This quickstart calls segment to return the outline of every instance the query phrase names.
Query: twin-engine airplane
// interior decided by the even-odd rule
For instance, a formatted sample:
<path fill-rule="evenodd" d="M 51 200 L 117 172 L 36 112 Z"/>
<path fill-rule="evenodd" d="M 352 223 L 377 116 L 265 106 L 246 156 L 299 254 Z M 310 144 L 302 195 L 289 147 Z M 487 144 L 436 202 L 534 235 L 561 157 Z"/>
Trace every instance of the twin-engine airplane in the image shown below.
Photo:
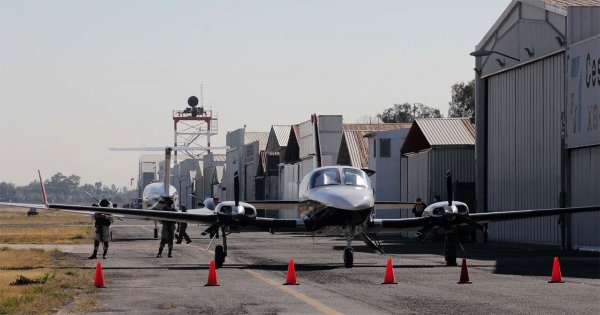
<path fill-rule="evenodd" d="M 395 219 L 373 219 L 372 215 L 375 208 L 396 208 L 406 206 L 408 203 L 379 203 L 374 201 L 372 188 L 365 172 L 357 168 L 342 166 L 328 166 L 315 169 L 306 175 L 300 185 L 300 201 L 279 201 L 248 203 L 239 201 L 239 181 L 237 175 L 234 179 L 235 200 L 222 202 L 213 207 L 212 205 L 192 213 L 157 210 L 150 211 L 134 209 L 55 204 L 48 204 L 44 194 L 44 205 L 34 205 L 38 208 L 60 210 L 74 212 L 94 212 L 146 219 L 194 223 L 205 223 L 212 224 L 202 232 L 216 238 L 220 232 L 223 241 L 222 245 L 217 245 L 215 251 L 215 263 L 218 267 L 222 266 L 227 255 L 227 235 L 234 231 L 240 231 L 246 228 L 256 228 L 271 232 L 278 231 L 293 231 L 304 232 L 309 235 L 321 234 L 326 235 L 344 235 L 347 243 L 343 256 L 345 266 L 350 269 L 353 265 L 353 251 L 351 244 L 357 235 L 374 250 L 383 253 L 382 247 L 367 235 L 373 233 L 419 230 L 445 236 L 445 258 L 448 265 L 456 265 L 456 241 L 459 228 L 463 226 L 473 226 L 479 229 L 484 229 L 483 223 L 583 212 L 600 211 L 600 206 L 477 213 L 470 214 L 468 206 L 464 203 L 451 200 L 432 204 L 424 210 L 423 217 Z M 256 209 L 275 209 L 288 208 L 293 205 L 299 208 L 300 219 L 278 219 L 258 217 Z M 4 205 L 31 207 L 33 205 L 0 203 Z M 448 195 L 453 196 L 450 190 Z"/>
<path fill-rule="evenodd" d="M 368 235 L 383 232 L 395 232 L 419 230 L 423 233 L 431 232 L 445 237 L 444 255 L 448 265 L 456 265 L 456 238 L 460 227 L 469 226 L 484 230 L 484 223 L 500 221 L 585 212 L 600 211 L 600 206 L 510 211 L 483 213 L 469 213 L 469 207 L 464 203 L 453 200 L 450 174 L 447 173 L 448 201 L 434 203 L 425 209 L 422 217 L 395 219 L 373 219 L 374 209 L 395 209 L 414 206 L 414 203 L 390 202 L 375 202 L 369 178 L 366 172 L 360 169 L 348 166 L 327 166 L 314 169 L 303 178 L 299 187 L 299 201 L 271 201 L 241 202 L 239 196 L 239 180 L 236 173 L 234 180 L 234 201 L 225 201 L 216 205 L 207 203 L 207 207 L 188 212 L 163 211 L 161 205 L 176 201 L 174 195 L 163 187 L 171 187 L 166 180 L 162 186 L 162 191 L 158 195 L 152 211 L 121 208 L 106 208 L 70 205 L 50 204 L 44 198 L 44 205 L 38 205 L 38 208 L 52 209 L 68 211 L 88 211 L 136 217 L 146 219 L 211 224 L 202 234 L 210 234 L 212 238 L 222 235 L 222 245 L 217 245 L 215 251 L 215 265 L 221 268 L 227 255 L 227 235 L 234 231 L 240 231 L 246 228 L 256 228 L 271 232 L 278 231 L 299 231 L 307 234 L 342 235 L 346 238 L 347 246 L 344 251 L 344 264 L 348 269 L 353 266 L 353 255 L 352 242 L 357 235 L 373 250 L 383 254 L 383 248 Z M 257 209 L 280 209 L 297 207 L 300 219 L 276 219 L 257 216 Z M 314 114 L 315 139 L 317 163 L 321 165 L 317 120 Z M 16 207 L 20 204 L 8 204 Z"/>

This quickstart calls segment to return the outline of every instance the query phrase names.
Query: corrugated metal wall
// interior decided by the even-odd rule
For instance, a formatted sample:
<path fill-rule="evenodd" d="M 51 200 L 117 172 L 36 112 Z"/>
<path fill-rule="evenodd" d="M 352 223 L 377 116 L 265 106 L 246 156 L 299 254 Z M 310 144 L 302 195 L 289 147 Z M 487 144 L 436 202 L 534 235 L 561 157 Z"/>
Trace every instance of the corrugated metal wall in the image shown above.
<path fill-rule="evenodd" d="M 299 163 L 294 164 L 285 164 L 280 167 L 280 172 L 279 181 L 280 179 L 279 188 L 279 200 L 298 200 L 298 175 Z"/>
<path fill-rule="evenodd" d="M 570 200 L 571 206 L 583 206 L 596 205 L 600 204 L 600 146 L 593 146 L 582 148 L 574 149 L 570 151 Z M 569 23 L 569 34 L 568 39 L 570 44 L 585 40 L 594 36 L 600 34 L 600 7 L 568 7 Z M 587 213 L 574 215 L 573 214 L 571 223 L 572 233 L 572 244 L 573 248 L 590 248 L 600 249 L 600 213 Z"/>
<path fill-rule="evenodd" d="M 561 184 L 561 112 L 564 107 L 565 73 L 565 53 L 559 53 L 549 57 L 487 78 L 488 88 L 488 171 L 488 211 L 498 211 L 558 207 Z M 494 223 L 489 225 L 489 239 L 496 240 L 559 244 L 559 230 L 556 217 Z"/>
<path fill-rule="evenodd" d="M 441 196 L 441 200 L 447 200 L 446 171 L 451 169 L 453 182 L 470 183 L 475 183 L 475 157 L 474 146 L 462 148 L 435 148 L 431 151 L 430 158 L 430 163 L 431 169 L 430 174 L 430 190 L 429 195 L 432 199 L 437 195 Z"/>
<path fill-rule="evenodd" d="M 600 204 L 600 146 L 589 147 L 572 150 L 570 154 L 571 162 L 571 206 L 587 206 Z M 572 242 L 573 248 L 589 247 L 600 248 L 600 213 L 583 213 L 574 215 L 573 214 L 571 223 L 572 231 Z"/>
<path fill-rule="evenodd" d="M 430 155 L 431 151 L 426 151 L 401 157 L 401 163 L 405 166 L 401 175 L 401 180 L 403 184 L 403 195 L 401 196 L 401 200 L 406 201 L 414 201 L 418 197 L 422 198 L 427 203 L 434 196 L 429 196 L 429 190 L 428 188 L 430 176 L 429 172 L 430 168 L 429 164 Z"/>

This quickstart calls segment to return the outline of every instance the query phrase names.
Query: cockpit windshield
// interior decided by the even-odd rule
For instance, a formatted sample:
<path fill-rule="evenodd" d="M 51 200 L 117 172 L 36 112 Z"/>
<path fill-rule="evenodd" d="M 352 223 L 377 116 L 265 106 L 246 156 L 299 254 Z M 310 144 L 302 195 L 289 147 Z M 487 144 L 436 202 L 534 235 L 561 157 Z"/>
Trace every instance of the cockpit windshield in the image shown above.
<path fill-rule="evenodd" d="M 315 172 L 312 176 L 310 180 L 310 188 L 312 188 L 329 185 L 337 185 L 341 184 L 340 176 L 339 172 L 337 168 L 326 168 Z"/>
<path fill-rule="evenodd" d="M 366 175 L 362 170 L 350 168 L 345 168 L 343 169 L 344 177 L 344 184 L 347 185 L 357 186 L 364 187 L 370 187 L 370 181 Z"/>

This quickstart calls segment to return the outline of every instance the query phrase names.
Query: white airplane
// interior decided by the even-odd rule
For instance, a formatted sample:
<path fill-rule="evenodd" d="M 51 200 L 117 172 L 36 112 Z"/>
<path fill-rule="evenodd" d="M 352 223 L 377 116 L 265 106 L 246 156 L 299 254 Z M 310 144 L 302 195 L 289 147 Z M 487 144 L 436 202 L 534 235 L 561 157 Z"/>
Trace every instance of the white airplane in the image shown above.
<path fill-rule="evenodd" d="M 351 244 L 357 235 L 373 249 L 383 254 L 383 249 L 368 236 L 369 233 L 396 232 L 415 230 L 429 231 L 445 237 L 445 258 L 448 265 L 456 265 L 456 238 L 459 228 L 463 226 L 473 226 L 479 229 L 484 229 L 483 224 L 490 222 L 584 212 L 600 211 L 600 206 L 510 211 L 483 213 L 469 213 L 469 207 L 464 203 L 451 200 L 432 204 L 424 210 L 423 217 L 395 219 L 373 219 L 372 214 L 374 209 L 379 207 L 396 208 L 406 206 L 410 203 L 379 203 L 374 201 L 371 188 L 366 173 L 357 168 L 342 166 L 319 167 L 306 175 L 302 181 L 299 201 L 261 201 L 249 203 L 239 201 L 239 181 L 237 175 L 234 179 L 236 201 L 223 201 L 213 207 L 210 205 L 195 212 L 180 212 L 156 210 L 152 211 L 133 209 L 54 204 L 48 204 L 44 196 L 44 205 L 0 203 L 4 205 L 31 207 L 77 212 L 94 212 L 146 219 L 194 223 L 210 223 L 202 234 L 211 234 L 212 238 L 222 235 L 223 245 L 217 245 L 215 249 L 215 263 L 218 267 L 222 266 L 227 255 L 227 235 L 248 228 L 256 228 L 271 232 L 278 231 L 292 231 L 303 232 L 309 235 L 321 234 L 326 235 L 344 235 L 347 243 L 344 253 L 344 265 L 348 268 L 353 267 L 353 251 Z M 300 207 L 300 219 L 278 219 L 258 217 L 256 209 L 277 209 L 288 208 L 293 205 Z"/>
<path fill-rule="evenodd" d="M 469 208 L 465 203 L 453 201 L 452 186 L 448 184 L 448 201 L 434 203 L 425 209 L 422 217 L 394 219 L 373 219 L 374 209 L 396 209 L 414 205 L 413 203 L 391 202 L 375 202 L 367 172 L 350 166 L 327 166 L 314 169 L 303 178 L 299 187 L 299 201 L 271 201 L 239 202 L 239 180 L 236 173 L 234 180 L 234 201 L 225 201 L 211 206 L 211 200 L 206 200 L 206 207 L 189 212 L 162 211 L 160 206 L 176 199 L 169 189 L 169 195 L 164 193 L 164 187 L 168 186 L 168 182 L 163 183 L 163 194 L 159 196 L 153 207 L 154 211 L 120 208 L 104 208 L 72 205 L 48 204 L 46 200 L 38 208 L 52 209 L 68 211 L 89 211 L 147 219 L 194 223 L 206 223 L 211 224 L 202 234 L 210 234 L 212 240 L 221 233 L 223 243 L 215 247 L 215 265 L 221 268 L 227 255 L 227 235 L 245 228 L 258 228 L 272 233 L 276 231 L 298 231 L 308 234 L 345 235 L 347 246 L 344 251 L 344 264 L 348 269 L 353 266 L 353 255 L 352 242 L 357 235 L 373 250 L 383 253 L 381 246 L 367 235 L 373 233 L 417 230 L 439 234 L 445 237 L 444 255 L 448 265 L 456 265 L 456 241 L 459 228 L 463 226 L 471 226 L 484 230 L 484 224 L 489 222 L 585 212 L 600 211 L 600 206 L 527 210 L 481 213 L 469 213 Z M 276 219 L 257 216 L 257 209 L 280 209 L 298 206 L 300 219 Z M 317 145 L 317 160 L 320 165 L 320 153 L 318 137 L 314 140 Z M 314 116 L 315 131 L 318 131 L 318 124 Z M 449 172 L 446 183 L 451 183 Z"/>

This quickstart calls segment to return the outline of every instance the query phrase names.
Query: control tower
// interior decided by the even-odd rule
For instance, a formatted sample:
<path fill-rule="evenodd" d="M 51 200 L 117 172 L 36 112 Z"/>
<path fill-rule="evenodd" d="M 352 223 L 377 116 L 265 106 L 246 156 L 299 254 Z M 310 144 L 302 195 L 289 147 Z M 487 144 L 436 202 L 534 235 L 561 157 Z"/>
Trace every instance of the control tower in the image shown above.
<path fill-rule="evenodd" d="M 211 147 L 211 136 L 218 134 L 218 115 L 211 110 L 205 110 L 203 104 L 199 104 L 199 99 L 195 96 L 190 96 L 187 102 L 189 106 L 182 110 L 173 110 L 174 134 L 174 146 L 203 147 Z M 186 151 L 181 151 L 194 159 L 205 153 L 196 151 L 194 153 Z M 174 153 L 174 163 L 177 164 L 177 150 Z M 206 152 L 210 152 L 209 148 Z"/>

